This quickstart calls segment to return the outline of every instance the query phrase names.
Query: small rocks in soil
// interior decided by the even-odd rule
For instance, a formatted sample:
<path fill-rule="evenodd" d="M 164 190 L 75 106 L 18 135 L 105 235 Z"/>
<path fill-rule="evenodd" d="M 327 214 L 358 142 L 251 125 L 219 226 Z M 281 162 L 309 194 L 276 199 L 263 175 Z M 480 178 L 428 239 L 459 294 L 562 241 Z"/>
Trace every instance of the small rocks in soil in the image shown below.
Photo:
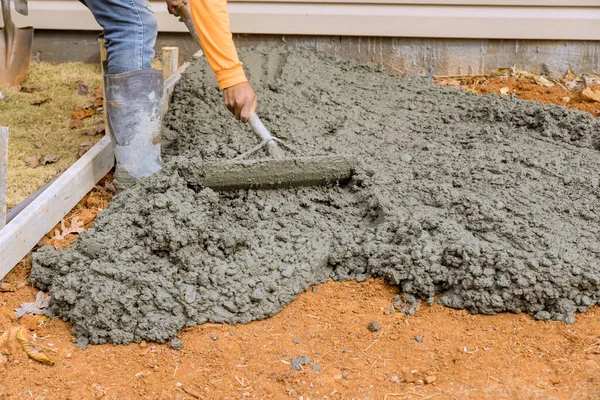
<path fill-rule="evenodd" d="M 292 358 L 290 361 L 293 370 L 298 370 L 296 371 L 302 370 L 302 366 L 310 364 L 311 359 L 307 356 L 301 356 L 296 358 Z"/>
<path fill-rule="evenodd" d="M 372 332 L 376 332 L 380 330 L 381 328 L 380 324 L 375 321 L 371 321 L 370 323 L 369 321 L 368 327 L 367 325 L 368 330 Z"/>
<path fill-rule="evenodd" d="M 183 347 L 183 343 L 180 339 L 176 338 L 174 338 L 170 343 L 170 347 L 175 350 L 181 350 Z"/>

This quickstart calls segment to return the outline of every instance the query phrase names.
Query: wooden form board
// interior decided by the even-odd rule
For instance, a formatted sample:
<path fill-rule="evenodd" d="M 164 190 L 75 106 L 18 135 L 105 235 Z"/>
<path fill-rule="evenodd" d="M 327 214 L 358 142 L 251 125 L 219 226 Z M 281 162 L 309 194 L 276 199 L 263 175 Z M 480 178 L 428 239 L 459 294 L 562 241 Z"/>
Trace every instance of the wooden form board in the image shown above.
<path fill-rule="evenodd" d="M 5 226 L 6 219 L 7 193 L 7 180 L 8 158 L 8 132 L 9 132 L 7 127 L 0 127 L 0 230 Z"/>
<path fill-rule="evenodd" d="M 47 189 L 0 231 L 0 279 L 4 277 L 38 242 L 49 231 L 90 191 L 99 180 L 107 174 L 114 164 L 114 157 L 109 137 L 105 136 L 68 169 Z"/>
<path fill-rule="evenodd" d="M 0 280 L 13 269 L 21 259 L 26 256 L 45 234 L 51 230 L 95 185 L 102 178 L 114 167 L 114 157 L 110 137 L 106 135 L 61 175 L 41 194 L 0 231 Z M 174 87 L 189 64 L 185 63 L 165 83 L 165 89 L 163 97 L 163 111 L 168 110 L 168 103 Z M 203 53 L 199 52 L 195 57 Z"/>

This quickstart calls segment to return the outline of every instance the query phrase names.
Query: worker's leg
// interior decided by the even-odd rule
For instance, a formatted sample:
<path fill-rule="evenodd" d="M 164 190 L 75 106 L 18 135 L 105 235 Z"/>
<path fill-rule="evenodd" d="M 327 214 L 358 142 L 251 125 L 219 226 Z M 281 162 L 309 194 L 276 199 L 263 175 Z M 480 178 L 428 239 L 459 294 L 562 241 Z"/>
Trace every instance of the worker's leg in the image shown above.
<path fill-rule="evenodd" d="M 160 170 L 161 166 L 160 143 L 159 134 L 161 122 L 161 102 L 163 89 L 162 72 L 150 69 L 157 33 L 157 23 L 147 0 L 81 0 L 92 12 L 96 20 L 103 27 L 107 53 L 107 73 L 104 78 L 105 86 L 107 114 L 107 122 L 117 163 L 114 183 L 118 190 L 129 188 L 138 178 L 151 175 Z"/>
<path fill-rule="evenodd" d="M 150 8 L 148 0 L 81 0 L 90 10 L 98 23 L 102 27 L 106 44 L 108 67 L 108 74 L 115 74 L 151 68 L 151 62 L 154 56 L 154 47 L 157 35 L 157 21 Z"/>

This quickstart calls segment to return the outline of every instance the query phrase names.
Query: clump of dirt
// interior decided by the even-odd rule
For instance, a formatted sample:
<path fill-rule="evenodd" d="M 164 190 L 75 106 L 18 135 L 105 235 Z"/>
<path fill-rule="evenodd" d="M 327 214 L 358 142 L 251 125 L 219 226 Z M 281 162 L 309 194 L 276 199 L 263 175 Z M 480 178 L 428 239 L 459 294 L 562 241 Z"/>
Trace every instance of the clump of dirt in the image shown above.
<path fill-rule="evenodd" d="M 600 296 L 598 171 L 600 155 L 594 147 L 600 124 L 589 115 L 559 107 L 429 85 L 421 79 L 389 75 L 375 66 L 337 60 L 301 51 L 272 50 L 243 53 L 251 80 L 260 97 L 260 115 L 273 132 L 305 154 L 352 154 L 363 162 L 350 183 L 344 186 L 218 193 L 197 184 L 203 163 L 232 158 L 257 144 L 253 135 L 229 116 L 204 61 L 195 61 L 178 85 L 166 121 L 165 136 L 169 143 L 164 170 L 114 198 L 109 208 L 98 216 L 94 228 L 82 233 L 74 248 L 60 253 L 46 246 L 33 255 L 31 279 L 39 288 L 53 292 L 52 311 L 71 322 L 80 347 L 90 343 L 125 343 L 149 340 L 164 342 L 174 337 L 181 328 L 208 322 L 243 323 L 273 315 L 311 285 L 328 279 L 341 280 L 382 277 L 408 294 L 431 301 L 440 292 L 439 303 L 477 313 L 525 312 L 540 318 L 574 322 L 573 314 L 598 303 Z"/>

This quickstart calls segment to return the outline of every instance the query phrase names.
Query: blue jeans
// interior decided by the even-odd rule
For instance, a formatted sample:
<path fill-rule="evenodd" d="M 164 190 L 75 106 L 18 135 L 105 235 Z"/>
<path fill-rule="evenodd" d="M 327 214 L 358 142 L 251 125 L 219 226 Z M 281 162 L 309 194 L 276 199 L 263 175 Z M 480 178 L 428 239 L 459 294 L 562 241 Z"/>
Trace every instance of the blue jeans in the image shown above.
<path fill-rule="evenodd" d="M 156 19 L 152 11 L 148 0 L 80 0 L 91 11 L 99 25 L 103 28 L 106 48 L 107 52 L 108 74 L 117 74 L 151 68 L 151 62 L 154 56 L 154 47 L 156 40 L 158 28 Z"/>

